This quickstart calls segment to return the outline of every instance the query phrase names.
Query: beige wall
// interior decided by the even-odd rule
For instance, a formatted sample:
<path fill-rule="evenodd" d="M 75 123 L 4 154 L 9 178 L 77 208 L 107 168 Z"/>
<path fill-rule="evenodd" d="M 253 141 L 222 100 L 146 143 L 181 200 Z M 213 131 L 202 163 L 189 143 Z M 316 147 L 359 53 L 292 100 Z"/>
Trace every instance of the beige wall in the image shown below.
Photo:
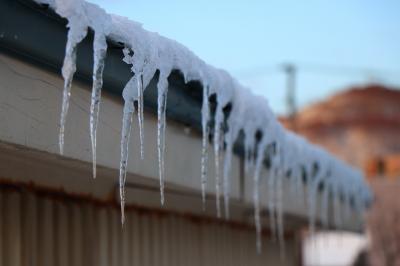
<path fill-rule="evenodd" d="M 17 144 L 42 151 L 58 154 L 58 135 L 63 83 L 62 76 L 47 72 L 7 56 L 0 53 L 0 141 Z M 166 137 L 166 160 L 165 165 L 167 181 L 197 190 L 200 186 L 200 178 L 201 144 L 197 133 L 185 133 L 185 126 L 170 122 L 167 126 Z M 70 108 L 66 126 L 65 141 L 65 157 L 91 163 L 91 154 L 89 128 L 90 87 L 76 81 L 73 84 Z M 113 169 L 118 169 L 120 154 L 120 133 L 122 117 L 122 99 L 113 96 L 104 91 L 100 111 L 97 158 L 99 165 Z M 156 117 L 146 112 L 144 121 L 145 149 L 144 160 L 140 160 L 139 151 L 139 137 L 136 117 L 135 116 L 130 148 L 128 172 L 154 179 L 158 179 L 157 139 L 157 128 Z M 233 196 L 238 196 L 238 161 L 234 157 L 232 173 Z M 211 178 L 207 189 L 213 192 L 214 184 Z M 209 171 L 213 171 L 211 165 Z M 114 176 L 118 178 L 118 172 Z"/>
<path fill-rule="evenodd" d="M 132 208 L 127 211 L 126 224 L 122 230 L 120 222 L 120 210 L 114 206 L 99 206 L 90 201 L 45 196 L 34 191 L 4 189 L 9 184 L 34 182 L 37 186 L 58 190 L 56 194 L 73 193 L 82 198 L 85 194 L 97 200 L 118 203 L 118 174 L 122 105 L 119 99 L 104 92 L 102 101 L 98 137 L 98 177 L 94 180 L 91 176 L 91 160 L 89 130 L 89 115 L 90 87 L 74 81 L 71 105 L 66 129 L 65 156 L 58 156 L 58 124 L 60 108 L 62 81 L 59 75 L 47 72 L 0 53 L 0 266 L 13 265 L 175 265 L 294 265 L 295 257 L 293 238 L 286 243 L 286 260 L 281 262 L 278 245 L 265 238 L 263 254 L 257 257 L 255 245 L 255 231 L 253 227 L 239 228 L 209 219 L 203 216 L 215 217 L 215 201 L 210 197 L 207 202 L 207 212 L 202 212 L 199 188 L 201 141 L 197 132 L 189 132 L 181 125 L 169 121 L 167 128 L 167 143 L 166 166 L 168 187 L 187 194 L 167 193 L 162 216 L 159 211 L 141 211 Z M 135 186 L 147 186 L 156 189 L 151 190 L 134 187 L 127 187 L 127 203 L 160 209 L 159 201 L 156 139 L 156 120 L 153 115 L 145 113 L 145 161 L 139 160 L 139 140 L 135 123 L 131 141 L 128 183 Z M 253 224 L 251 204 L 238 197 L 239 161 L 234 157 L 232 173 L 233 197 L 231 209 L 233 221 L 249 225 Z M 210 177 L 208 190 L 211 197 L 214 189 L 214 180 Z M 185 217 L 182 213 L 196 214 L 197 219 Z M 213 172 L 212 155 L 210 154 L 210 173 Z M 245 199 L 251 200 L 250 193 Z"/>
<path fill-rule="evenodd" d="M 41 185 L 64 189 L 68 192 L 90 194 L 101 199 L 116 197 L 116 190 L 120 152 L 120 134 L 122 110 L 122 103 L 120 99 L 104 91 L 101 105 L 98 135 L 98 147 L 97 154 L 99 169 L 96 181 L 91 178 L 91 160 L 89 128 L 90 87 L 77 81 L 73 82 L 70 110 L 66 126 L 65 147 L 65 156 L 58 156 L 58 127 L 61 104 L 61 89 L 64 83 L 59 75 L 45 71 L 35 66 L 0 53 L 0 160 L 0 178 L 6 178 L 15 181 L 34 182 Z M 211 196 L 207 203 L 207 212 L 202 212 L 199 194 L 200 184 L 201 141 L 198 133 L 188 130 L 182 125 L 168 121 L 166 136 L 166 144 L 167 148 L 165 169 L 168 186 L 192 193 L 195 197 L 179 197 L 167 194 L 165 209 L 171 209 L 211 216 L 215 216 L 215 203 L 212 196 L 214 190 L 213 157 L 210 151 L 209 166 L 209 181 L 207 189 Z M 131 141 L 130 150 L 128 183 L 158 187 L 158 165 L 156 143 L 156 118 L 151 114 L 145 113 L 145 160 L 139 159 L 139 135 L 137 131 L 136 118 Z M 244 199 L 239 196 L 239 159 L 235 157 L 232 164 L 232 219 L 252 223 L 252 194 L 253 184 L 251 176 L 244 178 Z M 288 183 L 284 183 L 284 212 L 301 219 L 288 219 L 285 223 L 293 229 L 304 226 L 304 219 L 308 216 L 304 200 L 292 196 Z M 139 189 L 128 189 L 127 202 L 160 208 L 158 192 L 144 192 Z M 358 229 L 360 225 L 358 219 L 352 219 L 345 222 L 344 227 L 351 229 Z M 262 200 L 263 205 L 267 204 L 266 183 L 263 179 L 260 189 L 263 195 Z"/>

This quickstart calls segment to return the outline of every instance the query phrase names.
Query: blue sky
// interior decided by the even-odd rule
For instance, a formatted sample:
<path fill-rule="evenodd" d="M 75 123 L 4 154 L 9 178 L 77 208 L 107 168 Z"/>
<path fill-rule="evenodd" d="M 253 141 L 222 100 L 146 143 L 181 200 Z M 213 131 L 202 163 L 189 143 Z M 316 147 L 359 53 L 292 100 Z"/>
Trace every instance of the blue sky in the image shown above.
<path fill-rule="evenodd" d="M 285 77 L 279 67 L 282 63 L 290 62 L 298 66 L 297 99 L 300 106 L 319 100 L 334 92 L 352 85 L 363 84 L 370 81 L 377 81 L 400 87 L 400 0 L 342 0 L 328 1 L 306 0 L 302 1 L 290 0 L 231 1 L 223 0 L 216 1 L 150 0 L 90 0 L 104 8 L 109 12 L 125 16 L 142 23 L 145 28 L 176 40 L 188 47 L 200 57 L 214 66 L 226 69 L 234 76 L 258 94 L 267 97 L 274 111 L 282 114 L 285 110 L 284 96 L 285 86 Z"/>

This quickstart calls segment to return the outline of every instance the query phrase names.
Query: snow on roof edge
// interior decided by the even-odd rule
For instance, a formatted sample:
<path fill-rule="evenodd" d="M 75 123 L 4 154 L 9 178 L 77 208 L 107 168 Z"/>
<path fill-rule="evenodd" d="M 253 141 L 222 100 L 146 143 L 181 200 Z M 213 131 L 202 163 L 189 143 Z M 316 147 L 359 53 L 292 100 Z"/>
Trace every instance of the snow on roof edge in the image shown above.
<path fill-rule="evenodd" d="M 256 226 L 260 231 L 259 216 L 259 187 L 260 171 L 267 148 L 274 144 L 275 150 L 267 178 L 278 188 L 283 176 L 290 172 L 293 182 L 298 185 L 304 168 L 310 177 L 307 181 L 309 186 L 308 193 L 310 228 L 315 220 L 315 199 L 319 183 L 324 182 L 327 188 L 323 198 L 327 198 L 329 191 L 333 191 L 333 201 L 338 200 L 343 194 L 349 206 L 354 205 L 354 209 L 361 213 L 371 200 L 371 192 L 363 180 L 362 173 L 329 154 L 320 147 L 308 143 L 305 139 L 285 130 L 276 119 L 265 98 L 255 95 L 248 89 L 241 85 L 225 71 L 210 66 L 195 55 L 187 48 L 173 40 L 161 36 L 156 33 L 145 31 L 140 24 L 123 17 L 109 14 L 98 6 L 81 0 L 34 0 L 40 4 L 49 4 L 59 15 L 68 19 L 68 38 L 62 74 L 65 79 L 60 132 L 60 151 L 63 151 L 64 140 L 63 136 L 73 76 L 76 70 L 75 64 L 77 45 L 86 36 L 88 28 L 94 29 L 94 49 L 93 84 L 90 121 L 93 161 L 93 171 L 94 177 L 96 172 L 96 133 L 102 83 L 102 75 L 107 48 L 106 37 L 126 44 L 123 61 L 130 65 L 133 75 L 124 88 L 123 97 L 125 101 L 121 142 L 120 187 L 122 214 L 124 204 L 125 192 L 124 187 L 128 156 L 128 146 L 133 112 L 137 112 L 140 127 L 141 153 L 143 157 L 143 92 L 158 69 L 160 73 L 158 84 L 158 149 L 161 201 L 163 205 L 165 177 L 164 173 L 165 127 L 165 111 L 168 92 L 168 77 L 172 70 L 180 69 L 186 81 L 197 80 L 203 84 L 203 98 L 202 115 L 203 139 L 201 177 L 203 200 L 205 200 L 205 189 L 208 175 L 207 170 L 209 144 L 207 140 L 210 133 L 210 114 L 208 98 L 211 94 L 217 94 L 217 106 L 215 118 L 213 149 L 216 159 L 216 173 L 217 215 L 221 217 L 220 194 L 224 194 L 225 216 L 229 218 L 230 168 L 233 145 L 241 130 L 245 132 L 245 160 L 248 172 L 254 179 L 254 201 Z M 224 116 L 223 109 L 230 102 L 232 107 L 229 117 Z M 223 143 L 226 144 L 226 156 L 222 158 Z M 227 119 L 228 130 L 224 131 L 222 126 Z M 257 132 L 263 132 L 261 140 L 256 139 Z M 138 101 L 138 110 L 135 110 L 133 101 Z M 313 169 L 316 161 L 319 169 Z M 321 214 L 321 220 L 328 219 Z M 339 218 L 336 222 L 339 227 Z"/>

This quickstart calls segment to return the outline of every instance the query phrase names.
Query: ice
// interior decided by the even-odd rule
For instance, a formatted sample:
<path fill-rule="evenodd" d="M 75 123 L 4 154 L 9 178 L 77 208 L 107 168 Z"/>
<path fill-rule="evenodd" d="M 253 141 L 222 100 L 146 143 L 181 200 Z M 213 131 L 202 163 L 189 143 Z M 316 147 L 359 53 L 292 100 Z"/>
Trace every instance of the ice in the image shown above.
<path fill-rule="evenodd" d="M 138 87 L 138 113 L 137 111 L 139 129 L 140 145 L 140 157 L 143 161 L 144 157 L 144 108 L 144 99 L 143 95 L 144 91 L 143 84 L 143 75 L 141 74 L 137 80 L 138 84 L 137 89 Z"/>
<path fill-rule="evenodd" d="M 283 204 L 283 200 L 282 189 L 283 191 L 282 182 L 283 181 L 282 176 L 282 175 L 277 179 L 276 190 L 276 195 L 277 193 L 276 199 L 277 219 L 277 226 L 278 240 L 280 248 L 280 253 L 282 260 L 285 256 L 285 248 L 284 227 L 284 217 Z"/>
<path fill-rule="evenodd" d="M 221 139 L 221 132 L 222 128 L 223 116 L 222 108 L 221 104 L 217 103 L 216 116 L 215 114 L 214 136 L 214 148 L 215 170 L 215 183 L 216 203 L 217 217 L 219 218 L 221 217 L 220 200 L 220 184 L 221 186 L 220 179 L 220 149 L 222 140 Z"/>
<path fill-rule="evenodd" d="M 254 171 L 253 182 L 253 198 L 254 212 L 254 216 L 256 231 L 256 245 L 257 251 L 260 255 L 262 248 L 262 230 L 260 212 L 261 212 L 260 203 L 260 198 L 259 194 L 260 190 L 259 186 L 260 184 L 260 174 L 264 157 L 265 149 L 266 147 L 265 136 L 261 144 L 260 142 L 257 153 L 257 157 Z"/>
<path fill-rule="evenodd" d="M 339 192 L 339 188 L 336 181 L 335 183 L 334 181 L 333 188 L 333 198 L 334 216 L 334 224 L 336 228 L 339 228 L 341 223 L 340 207 Z"/>
<path fill-rule="evenodd" d="M 241 130 L 245 127 L 244 123 L 247 123 L 243 119 L 246 115 L 247 105 L 245 101 L 242 100 L 246 96 L 242 96 L 242 92 L 238 89 L 235 89 L 232 96 L 233 98 L 230 103 L 232 107 L 229 113 L 227 121 L 227 131 L 225 134 L 225 141 L 226 147 L 225 152 L 224 167 L 223 176 L 224 200 L 225 218 L 228 219 L 230 218 L 230 214 L 229 210 L 230 206 L 231 172 L 231 168 L 233 152 L 233 148 Z M 230 85 L 234 88 L 238 88 L 238 84 L 234 82 Z"/>
<path fill-rule="evenodd" d="M 251 134 L 250 132 L 249 136 L 247 136 L 248 132 L 245 137 L 244 165 L 245 175 L 246 178 L 249 174 L 254 164 L 254 143 L 250 141 L 253 140 L 254 134 Z"/>
<path fill-rule="evenodd" d="M 275 186 L 276 174 L 274 173 L 275 169 L 271 169 L 270 172 L 268 176 L 268 182 L 267 186 L 268 192 L 267 191 L 268 199 L 268 210 L 269 214 L 270 226 L 271 234 L 274 240 L 276 239 L 276 230 L 275 211 L 275 191 L 276 187 Z"/>
<path fill-rule="evenodd" d="M 287 168 L 287 158 L 285 158 L 285 149 L 287 148 L 286 143 L 286 139 L 284 139 L 276 148 L 278 151 L 276 156 L 277 160 L 275 171 L 274 178 L 275 183 L 273 187 L 272 187 L 275 192 L 275 196 L 274 201 L 275 203 L 276 217 L 271 221 L 276 223 L 276 228 L 274 228 L 276 231 L 276 237 L 278 241 L 280 248 L 280 254 L 282 259 L 284 258 L 285 254 L 284 224 L 283 199 L 283 178 Z"/>
<path fill-rule="evenodd" d="M 136 75 L 129 80 L 124 89 L 123 93 L 124 101 L 123 115 L 121 135 L 121 154 L 120 159 L 119 180 L 120 192 L 121 214 L 121 223 L 124 224 L 125 218 L 124 212 L 125 200 L 125 187 L 127 171 L 128 160 L 129 150 L 129 145 L 132 123 L 132 116 L 135 111 L 134 102 L 135 97 L 131 93 L 137 84 Z"/>
<path fill-rule="evenodd" d="M 224 162 L 223 181 L 224 201 L 225 219 L 229 219 L 230 215 L 229 209 L 230 195 L 231 164 L 232 164 L 233 149 L 234 143 L 238 136 L 240 127 L 235 122 L 236 118 L 237 120 L 238 113 L 234 112 L 238 109 L 232 110 L 232 112 L 228 120 L 228 131 L 225 135 L 226 148 Z"/>
<path fill-rule="evenodd" d="M 71 89 L 73 77 L 76 71 L 76 66 L 77 46 L 87 34 L 87 26 L 78 19 L 74 17 L 69 20 L 67 27 L 69 27 L 65 55 L 63 64 L 62 69 L 62 75 L 64 79 L 64 83 L 62 105 L 60 121 L 59 144 L 60 154 L 64 154 L 64 141 L 65 125 L 69 107 L 69 103 L 71 94 Z"/>
<path fill-rule="evenodd" d="M 165 204 L 164 203 L 164 197 L 165 175 L 165 139 L 166 117 L 167 94 L 168 92 L 168 82 L 167 77 L 161 77 L 160 75 L 160 79 L 158 83 L 158 127 L 157 132 L 158 139 L 157 137 L 158 157 L 159 172 L 160 190 L 160 195 L 161 205 Z"/>
<path fill-rule="evenodd" d="M 101 91 L 103 84 L 103 78 L 102 78 L 107 48 L 106 38 L 104 34 L 97 32 L 95 32 L 93 47 L 94 53 L 93 78 L 93 83 L 91 100 L 90 115 L 90 132 L 92 148 L 93 174 L 94 179 L 96 176 L 96 156 L 97 134 L 97 129 L 99 117 L 99 112 L 101 97 Z"/>
<path fill-rule="evenodd" d="M 308 198 L 307 196 L 308 204 L 309 227 L 309 232 L 313 235 L 315 231 L 316 216 L 317 200 L 318 187 L 322 181 L 328 174 L 327 166 L 323 164 L 326 161 L 321 160 L 317 170 L 313 171 L 310 175 L 308 179 Z M 317 157 L 322 158 L 326 155 L 320 150 L 316 150 L 314 156 L 315 161 Z"/>
<path fill-rule="evenodd" d="M 230 215 L 229 210 L 230 188 L 230 171 L 232 158 L 233 148 L 233 140 L 232 133 L 230 130 L 226 135 L 226 141 L 227 145 L 225 155 L 224 162 L 223 183 L 224 201 L 225 219 L 229 219 Z"/>
<path fill-rule="evenodd" d="M 343 216 L 344 220 L 347 220 L 350 216 L 351 215 L 350 210 L 350 189 L 346 188 L 344 190 L 344 194 L 343 211 Z"/>
<path fill-rule="evenodd" d="M 253 93 L 241 85 L 225 71 L 213 67 L 205 63 L 184 46 L 174 41 L 143 29 L 140 24 L 123 17 L 108 14 L 96 5 L 79 0 L 36 0 L 41 3 L 47 3 L 60 15 L 68 20 L 68 36 L 62 73 L 64 80 L 64 85 L 59 138 L 60 153 L 64 152 L 64 134 L 73 77 L 76 70 L 77 45 L 86 37 L 88 27 L 94 31 L 94 45 L 93 86 L 90 113 L 90 130 L 93 159 L 93 176 L 96 176 L 96 135 L 98 123 L 103 71 L 108 39 L 125 45 L 123 61 L 131 66 L 132 76 L 123 91 L 124 105 L 121 134 L 120 189 L 122 222 L 124 222 L 125 184 L 127 171 L 129 139 L 132 125 L 132 116 L 135 111 L 134 101 L 138 103 L 137 111 L 140 141 L 140 157 L 144 159 L 143 111 L 144 107 L 143 96 L 151 80 L 158 78 L 158 107 L 157 146 L 161 204 L 164 205 L 165 167 L 165 140 L 168 85 L 168 78 L 173 70 L 180 70 L 186 82 L 197 81 L 204 85 L 201 123 L 203 134 L 201 156 L 201 185 L 203 205 L 205 201 L 207 180 L 208 142 L 210 115 L 209 96 L 216 94 L 216 107 L 213 134 L 213 147 L 215 159 L 216 199 L 217 217 L 221 216 L 220 200 L 221 188 L 221 161 L 224 153 L 223 184 L 225 215 L 229 219 L 229 208 L 231 165 L 233 157 L 233 148 L 240 131 L 244 132 L 245 172 L 247 177 L 253 170 L 254 191 L 253 198 L 255 211 L 254 215 L 257 233 L 257 249 L 261 251 L 261 225 L 260 210 L 264 207 L 260 203 L 259 186 L 266 147 L 274 143 L 278 150 L 268 174 L 268 204 L 272 225 L 277 228 L 278 238 L 282 243 L 283 230 L 283 179 L 286 174 L 290 171 L 292 186 L 298 193 L 294 193 L 298 200 L 304 197 L 304 193 L 302 171 L 308 175 L 307 184 L 310 227 L 313 230 L 316 219 L 317 193 L 319 184 L 324 180 L 325 186 L 320 206 L 327 211 L 319 217 L 327 225 L 329 207 L 334 208 L 334 218 L 337 228 L 350 214 L 350 199 L 353 195 L 356 211 L 363 212 L 367 204 L 371 202 L 372 196 L 360 172 L 347 165 L 298 136 L 283 129 L 272 112 L 266 99 Z M 318 171 L 310 178 L 314 163 L 319 165 Z M 328 189 L 332 190 L 333 196 L 330 201 Z M 340 194 L 344 199 L 343 205 L 339 202 Z M 329 179 L 325 176 L 330 168 Z M 231 113 L 226 112 L 228 105 Z"/>
<path fill-rule="evenodd" d="M 121 223 L 124 224 L 125 218 L 124 212 L 125 200 L 125 188 L 127 169 L 128 157 L 129 147 L 128 149 L 129 143 L 131 130 L 132 120 L 132 115 L 134 112 L 134 106 L 133 101 L 125 102 L 124 109 L 123 123 L 122 130 L 121 135 L 122 133 L 121 142 L 121 153 L 120 166 L 119 177 L 120 193 L 121 215 Z"/>
<path fill-rule="evenodd" d="M 320 219 L 323 227 L 327 229 L 329 226 L 329 219 L 328 221 L 329 215 L 329 191 L 330 187 L 329 185 L 329 181 L 328 179 L 325 183 L 325 188 L 322 193 L 321 205 L 320 214 Z"/>
<path fill-rule="evenodd" d="M 134 67 L 131 69 L 135 76 L 136 86 L 132 87 L 131 90 L 136 90 L 131 92 L 135 101 L 137 101 L 138 105 L 137 115 L 139 128 L 140 148 L 140 157 L 143 161 L 144 157 L 144 100 L 144 88 L 145 90 L 144 84 L 147 85 L 150 80 L 148 76 L 150 71 L 138 70 Z M 135 65 L 135 59 L 133 55 L 132 57 L 133 52 L 130 48 L 126 47 L 123 50 L 124 57 L 123 61 L 129 64 Z"/>
<path fill-rule="evenodd" d="M 209 121 L 210 117 L 209 98 L 209 87 L 207 84 L 203 89 L 203 93 L 202 114 L 202 146 L 201 169 L 201 181 L 202 199 L 203 209 L 205 209 L 206 195 L 207 178 L 208 160 L 208 148 L 209 144 L 208 140 L 209 132 Z"/>

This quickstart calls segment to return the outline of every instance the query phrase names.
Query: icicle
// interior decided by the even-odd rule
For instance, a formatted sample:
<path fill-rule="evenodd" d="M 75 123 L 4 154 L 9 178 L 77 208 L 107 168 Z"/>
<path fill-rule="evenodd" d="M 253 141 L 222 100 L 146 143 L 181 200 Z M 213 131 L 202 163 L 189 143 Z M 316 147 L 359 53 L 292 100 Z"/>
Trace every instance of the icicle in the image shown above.
<path fill-rule="evenodd" d="M 329 215 L 329 186 L 328 188 L 329 183 L 327 181 L 325 184 L 325 188 L 323 191 L 321 202 L 320 219 L 321 220 L 324 227 L 325 228 L 327 229 L 329 225 L 328 223 L 329 223 L 328 217 Z"/>
<path fill-rule="evenodd" d="M 290 188 L 291 199 L 295 201 L 297 203 L 300 197 L 299 196 L 300 192 L 299 191 L 299 187 L 298 183 L 301 183 L 301 176 L 298 165 L 296 165 L 291 168 Z"/>
<path fill-rule="evenodd" d="M 130 134 L 131 132 L 132 116 L 135 110 L 134 107 L 133 100 L 125 101 L 124 107 L 123 122 L 121 136 L 121 150 L 120 171 L 119 175 L 120 189 L 121 213 L 121 223 L 124 224 L 125 218 L 124 212 L 125 200 L 125 186 L 127 170 L 128 157 L 129 147 Z"/>
<path fill-rule="evenodd" d="M 143 161 L 144 158 L 144 131 L 143 133 L 144 127 L 144 114 L 143 105 L 144 107 L 143 96 L 144 91 L 143 84 L 143 78 L 142 73 L 138 76 L 137 80 L 138 100 L 138 110 L 137 114 L 138 120 L 139 129 L 140 145 L 140 156 Z"/>
<path fill-rule="evenodd" d="M 277 215 L 276 220 L 277 236 L 280 248 L 280 253 L 281 259 L 284 259 L 285 255 L 285 251 L 284 230 L 284 220 L 282 192 L 283 186 L 282 182 L 283 182 L 284 173 L 286 168 L 285 160 L 284 155 L 283 145 L 278 145 L 280 152 L 276 155 L 279 156 L 279 168 L 277 169 L 276 182 L 276 209 Z"/>
<path fill-rule="evenodd" d="M 131 89 L 130 93 L 132 98 L 137 101 L 138 105 L 137 116 L 139 128 L 140 148 L 140 157 L 143 161 L 144 157 L 144 132 L 143 134 L 144 126 L 144 92 L 145 86 L 147 86 L 154 74 L 155 70 L 149 66 L 140 65 L 140 67 L 134 64 L 138 62 L 142 62 L 138 58 L 134 58 L 134 54 L 131 48 L 125 47 L 123 51 L 124 56 L 123 61 L 128 64 L 132 65 L 131 71 L 135 73 L 134 79 L 136 83 L 131 85 Z"/>
<path fill-rule="evenodd" d="M 226 143 L 227 143 L 225 159 L 224 164 L 223 188 L 224 192 L 224 201 L 225 219 L 229 219 L 230 216 L 229 211 L 229 207 L 230 187 L 230 172 L 232 157 L 234 140 L 233 135 L 233 130 L 232 127 L 226 135 Z"/>
<path fill-rule="evenodd" d="M 159 175 L 160 185 L 160 189 L 161 205 L 165 204 L 164 203 L 164 196 L 165 174 L 164 160 L 165 158 L 165 139 L 166 117 L 166 108 L 167 100 L 168 86 L 168 82 L 167 77 L 165 77 L 160 74 L 158 85 L 158 137 L 157 141 L 158 151 Z"/>
<path fill-rule="evenodd" d="M 92 94 L 91 98 L 90 117 L 90 131 L 92 150 L 93 178 L 97 177 L 96 176 L 96 142 L 98 120 L 99 116 L 99 112 L 101 96 L 101 91 L 103 84 L 103 72 L 107 48 L 106 38 L 104 34 L 96 32 L 95 33 L 93 45 L 94 55 L 93 78 Z"/>
<path fill-rule="evenodd" d="M 345 219 L 344 222 L 345 220 L 350 218 L 351 214 L 351 209 L 350 194 L 350 190 L 349 188 L 345 188 L 344 196 L 344 200 L 343 204 L 344 208 L 343 218 Z"/>
<path fill-rule="evenodd" d="M 221 134 L 223 118 L 222 106 L 221 106 L 217 102 L 216 116 L 215 114 L 214 136 L 214 146 L 215 168 L 215 172 L 216 194 L 216 201 L 217 217 L 219 218 L 221 217 L 220 202 L 220 165 L 219 167 L 220 161 L 220 156 L 221 138 Z"/>
<path fill-rule="evenodd" d="M 282 186 L 282 181 L 283 175 L 279 175 L 277 179 L 276 186 L 277 195 L 276 200 L 277 218 L 277 222 L 278 242 L 279 242 L 281 259 L 284 259 L 285 255 L 285 250 L 284 229 L 284 215 L 283 211 Z"/>
<path fill-rule="evenodd" d="M 321 170 L 319 170 L 319 172 L 314 178 L 314 180 L 309 182 L 308 189 L 309 190 L 308 195 L 308 208 L 309 224 L 309 228 L 311 235 L 314 235 L 315 231 L 316 215 L 317 196 L 318 188 L 322 180 L 323 176 L 323 174 L 321 174 Z"/>
<path fill-rule="evenodd" d="M 334 219 L 335 227 L 338 229 L 341 223 L 340 214 L 340 207 L 338 185 L 336 180 L 332 185 L 333 191 L 333 195 L 334 213 Z"/>
<path fill-rule="evenodd" d="M 304 193 L 303 176 L 303 169 L 301 166 L 301 171 L 300 169 L 299 174 L 295 181 L 296 182 L 295 187 L 296 185 L 296 196 L 300 202 L 304 197 Z"/>
<path fill-rule="evenodd" d="M 252 159 L 252 154 L 251 156 L 252 151 L 250 147 L 248 145 L 246 141 L 245 142 L 244 163 L 244 172 L 246 177 L 250 171 Z M 246 135 L 246 139 L 248 138 Z"/>
<path fill-rule="evenodd" d="M 262 165 L 264 158 L 264 150 L 265 146 L 264 143 L 260 143 L 258 149 L 256 162 L 254 171 L 253 184 L 254 182 L 253 193 L 254 215 L 256 231 L 256 248 L 258 253 L 261 254 L 262 246 L 262 230 L 260 212 L 261 212 L 260 208 L 259 189 L 260 173 Z"/>
<path fill-rule="evenodd" d="M 62 103 L 62 107 L 60 120 L 59 143 L 60 152 L 61 156 L 64 152 L 64 135 L 66 119 L 69 107 L 69 103 L 71 92 L 71 87 L 74 74 L 76 71 L 76 64 L 77 46 L 87 34 L 87 27 L 81 24 L 78 17 L 77 19 L 70 18 L 68 25 L 69 29 L 64 60 L 62 68 L 62 75 L 64 79 L 63 98 Z"/>
<path fill-rule="evenodd" d="M 313 178 L 310 172 L 310 176 L 308 176 L 306 190 L 307 188 L 307 197 L 306 199 L 308 212 L 308 216 L 309 228 L 311 236 L 315 235 L 314 234 L 314 230 L 313 226 L 314 226 L 313 218 L 313 214 L 315 206 L 315 202 L 314 195 L 313 190 L 314 192 L 314 187 L 313 189 L 314 184 L 312 181 Z"/>
<path fill-rule="evenodd" d="M 125 200 L 125 186 L 127 170 L 129 150 L 129 145 L 131 130 L 133 113 L 135 112 L 134 101 L 136 92 L 135 87 L 137 84 L 137 77 L 136 75 L 130 79 L 126 85 L 123 91 L 123 96 L 125 103 L 124 103 L 122 124 L 121 139 L 121 153 L 119 175 L 120 194 L 121 212 L 121 223 L 124 224 L 125 218 L 124 212 Z"/>
<path fill-rule="evenodd" d="M 274 196 L 275 188 L 275 180 L 276 174 L 274 173 L 275 169 L 271 167 L 268 177 L 268 185 L 267 190 L 268 190 L 267 194 L 269 199 L 268 200 L 268 208 L 270 223 L 270 228 L 272 235 L 273 240 L 276 240 L 276 230 L 275 211 L 275 194 Z"/>
<path fill-rule="evenodd" d="M 203 91 L 202 115 L 202 146 L 201 169 L 201 180 L 202 198 L 203 210 L 205 209 L 206 195 L 207 178 L 208 160 L 208 151 L 209 121 L 210 117 L 209 98 L 209 86 L 204 86 Z"/>

